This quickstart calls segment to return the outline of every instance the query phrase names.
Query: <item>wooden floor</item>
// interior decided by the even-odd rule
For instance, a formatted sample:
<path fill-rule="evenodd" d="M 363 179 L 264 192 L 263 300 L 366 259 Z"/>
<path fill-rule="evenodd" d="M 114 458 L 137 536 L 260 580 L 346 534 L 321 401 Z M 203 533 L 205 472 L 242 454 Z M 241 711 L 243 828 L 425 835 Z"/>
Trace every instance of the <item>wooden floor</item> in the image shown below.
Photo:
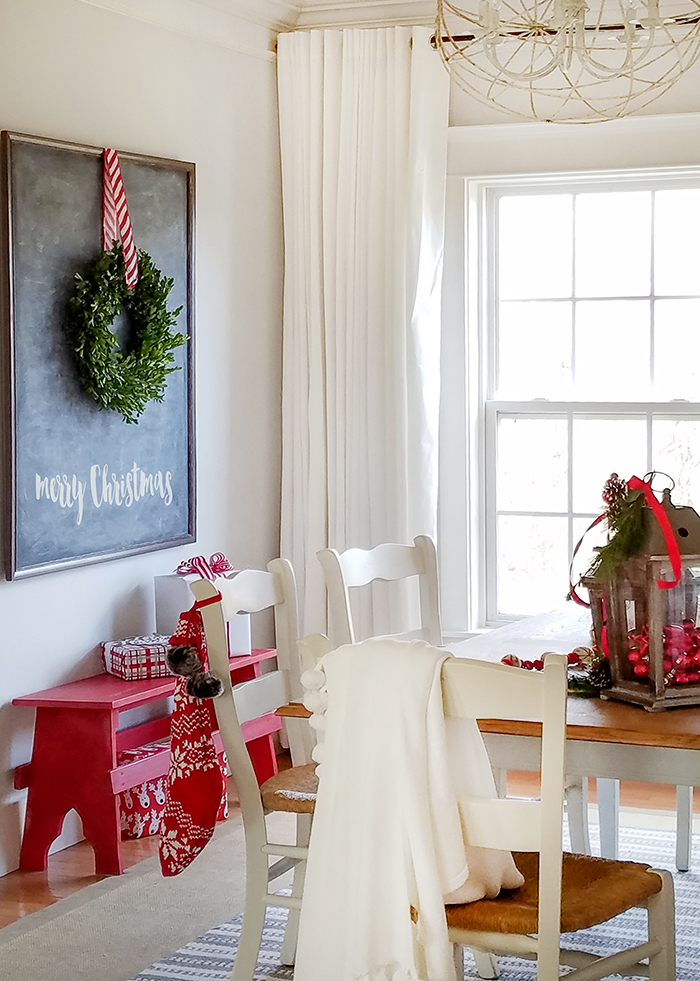
<path fill-rule="evenodd" d="M 50 905 L 106 877 L 95 874 L 93 850 L 88 842 L 84 840 L 50 856 L 47 870 L 43 872 L 14 871 L 0 878 L 0 929 L 20 918 Z M 125 868 L 129 868 L 143 860 L 157 854 L 159 841 L 158 835 L 139 839 L 122 841 L 122 854 Z M 229 780 L 229 819 L 237 817 L 240 813 L 235 785 Z"/>
<path fill-rule="evenodd" d="M 50 905 L 103 878 L 95 875 L 93 850 L 85 840 L 49 857 L 48 869 L 44 872 L 12 872 L 0 879 L 0 928 L 26 915 Z M 666 811 L 675 811 L 675 788 L 641 783 L 623 782 L 621 786 L 621 806 Z M 127 868 L 157 853 L 158 836 L 122 842 L 122 850 L 125 864 Z M 537 788 L 532 774 L 514 773 L 508 776 L 508 793 L 521 796 L 536 795 Z M 230 815 L 235 816 L 239 809 L 234 785 L 229 785 Z M 695 811 L 700 814 L 700 793 L 696 789 L 695 800 Z M 595 802 L 595 784 L 591 780 L 590 799 Z"/>

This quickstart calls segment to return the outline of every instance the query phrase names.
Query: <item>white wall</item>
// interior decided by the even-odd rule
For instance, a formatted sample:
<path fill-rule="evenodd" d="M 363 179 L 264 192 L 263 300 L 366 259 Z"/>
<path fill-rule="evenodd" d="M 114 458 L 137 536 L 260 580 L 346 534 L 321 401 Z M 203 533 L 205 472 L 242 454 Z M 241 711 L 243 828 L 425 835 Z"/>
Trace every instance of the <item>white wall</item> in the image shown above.
<path fill-rule="evenodd" d="M 449 128 L 448 173 L 454 176 L 485 176 L 515 174 L 540 174 L 597 170 L 692 166 L 700 165 L 700 106 L 698 112 L 637 116 L 592 125 L 563 125 L 535 122 L 514 122 L 480 125 L 468 125 Z"/>
<path fill-rule="evenodd" d="M 237 567 L 261 565 L 278 553 L 282 245 L 274 60 L 260 29 L 241 23 L 241 51 L 116 14 L 76 0 L 0 0 L 0 128 L 196 162 L 197 169 L 196 264 L 196 354 L 199 540 L 196 546 L 168 550 L 16 582 L 0 581 L 1 667 L 0 676 L 0 875 L 17 866 L 26 792 L 12 790 L 12 768 L 30 758 L 33 711 L 12 707 L 11 698 L 96 672 L 100 640 L 146 632 L 154 627 L 152 575 L 170 572 L 184 556 L 223 550 Z"/>

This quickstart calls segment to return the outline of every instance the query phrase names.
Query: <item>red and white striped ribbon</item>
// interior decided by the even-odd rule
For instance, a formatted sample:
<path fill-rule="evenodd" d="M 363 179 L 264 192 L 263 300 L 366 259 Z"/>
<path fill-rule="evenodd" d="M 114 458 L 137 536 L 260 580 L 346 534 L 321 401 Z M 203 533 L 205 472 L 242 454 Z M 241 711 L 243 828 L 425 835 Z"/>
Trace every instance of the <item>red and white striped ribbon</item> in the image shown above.
<path fill-rule="evenodd" d="M 117 150 L 104 148 L 103 190 L 103 251 L 110 251 L 120 235 L 125 265 L 125 278 L 128 288 L 134 288 L 138 280 L 138 259 L 118 155 Z"/>
<path fill-rule="evenodd" d="M 196 574 L 203 578 L 213 580 L 218 576 L 222 576 L 229 572 L 235 571 L 232 565 L 223 553 L 219 552 L 212 554 L 208 560 L 202 555 L 191 558 L 180 563 L 176 569 L 174 574 L 184 576 L 192 574 Z"/>

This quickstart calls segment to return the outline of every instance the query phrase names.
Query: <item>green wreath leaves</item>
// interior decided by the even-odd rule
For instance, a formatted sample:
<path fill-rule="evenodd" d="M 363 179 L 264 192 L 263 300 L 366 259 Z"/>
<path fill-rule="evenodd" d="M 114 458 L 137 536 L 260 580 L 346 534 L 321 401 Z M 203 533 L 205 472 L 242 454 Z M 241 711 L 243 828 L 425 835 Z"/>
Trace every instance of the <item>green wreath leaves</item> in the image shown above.
<path fill-rule="evenodd" d="M 150 401 L 161 402 L 164 398 L 167 376 L 178 369 L 174 364 L 173 350 L 187 341 L 186 335 L 170 331 L 183 307 L 169 313 L 166 303 L 174 281 L 163 276 L 147 253 L 139 251 L 139 279 L 133 291 L 127 288 L 124 276 L 124 264 L 121 246 L 117 244 L 111 252 L 103 252 L 74 277 L 73 289 L 67 303 L 64 327 L 83 389 L 96 401 L 101 409 L 113 409 L 121 413 L 127 423 L 136 423 Z M 110 327 L 123 307 L 132 325 L 129 349 L 122 352 Z"/>

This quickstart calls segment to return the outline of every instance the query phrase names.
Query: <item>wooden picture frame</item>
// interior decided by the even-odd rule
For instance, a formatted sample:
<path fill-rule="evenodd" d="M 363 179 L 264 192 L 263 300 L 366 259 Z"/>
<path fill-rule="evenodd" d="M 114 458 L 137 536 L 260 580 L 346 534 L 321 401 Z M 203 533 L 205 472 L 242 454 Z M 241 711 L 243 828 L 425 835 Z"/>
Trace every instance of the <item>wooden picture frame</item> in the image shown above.
<path fill-rule="evenodd" d="M 4 554 L 7 579 L 15 579 L 190 543 L 196 540 L 196 475 L 194 395 L 194 246 L 195 164 L 119 151 L 119 155 L 137 249 L 147 252 L 163 275 L 174 280 L 167 309 L 182 307 L 173 331 L 187 335 L 188 341 L 173 352 L 178 370 L 169 375 L 163 402 L 150 401 L 136 424 L 128 424 L 116 410 L 102 409 L 81 386 L 63 326 L 66 302 L 76 275 L 102 249 L 102 149 L 5 131 L 0 140 L 2 195 L 1 278 L 4 385 Z M 120 344 L 128 346 L 129 326 L 121 314 L 112 325 Z"/>

